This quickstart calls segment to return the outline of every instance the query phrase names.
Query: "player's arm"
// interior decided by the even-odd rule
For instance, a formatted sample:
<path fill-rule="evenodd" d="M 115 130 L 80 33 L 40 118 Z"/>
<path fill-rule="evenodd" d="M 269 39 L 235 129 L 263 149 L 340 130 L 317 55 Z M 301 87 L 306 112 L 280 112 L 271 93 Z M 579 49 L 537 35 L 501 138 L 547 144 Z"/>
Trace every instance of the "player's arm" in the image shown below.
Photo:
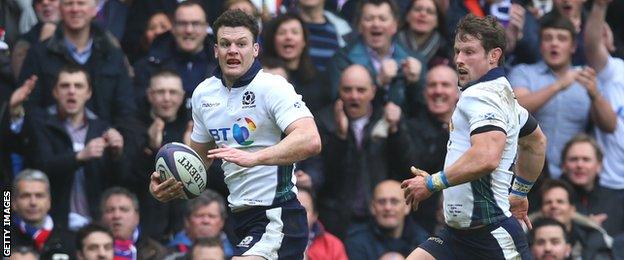
<path fill-rule="evenodd" d="M 217 148 L 216 144 L 214 141 L 205 143 L 202 143 L 196 142 L 191 139 L 190 146 L 200 157 L 203 160 L 205 167 L 206 170 L 210 167 L 214 159 L 208 158 L 208 151 L 211 149 Z"/>
<path fill-rule="evenodd" d="M 611 0 L 595 0 L 593 4 L 591 11 L 586 20 L 584 34 L 584 50 L 588 65 L 598 72 L 600 72 L 606 65 L 609 57 L 609 53 L 603 41 L 602 35 L 605 24 L 605 18 L 608 5 Z"/>
<path fill-rule="evenodd" d="M 313 117 L 306 117 L 295 120 L 285 130 L 286 137 L 277 144 L 273 146 L 263 149 L 255 153 L 256 161 L 257 161 L 256 165 L 285 165 L 300 161 L 317 154 L 321 151 L 321 140 L 315 123 Z"/>
<path fill-rule="evenodd" d="M 530 115 L 529 119 L 521 131 L 520 137 L 518 140 L 518 147 L 515 172 L 516 176 L 528 181 L 532 183 L 536 181 L 542 171 L 545 159 L 546 144 L 547 140 L 544 134 L 534 118 Z M 530 132 L 527 134 L 523 134 L 523 132 Z"/>
<path fill-rule="evenodd" d="M 502 129 L 493 127 L 487 131 L 471 135 L 471 147 L 454 163 L 444 170 L 449 184 L 456 185 L 476 180 L 494 171 L 499 165 L 506 142 L 506 132 Z M 488 125 L 482 128 L 489 128 Z"/>

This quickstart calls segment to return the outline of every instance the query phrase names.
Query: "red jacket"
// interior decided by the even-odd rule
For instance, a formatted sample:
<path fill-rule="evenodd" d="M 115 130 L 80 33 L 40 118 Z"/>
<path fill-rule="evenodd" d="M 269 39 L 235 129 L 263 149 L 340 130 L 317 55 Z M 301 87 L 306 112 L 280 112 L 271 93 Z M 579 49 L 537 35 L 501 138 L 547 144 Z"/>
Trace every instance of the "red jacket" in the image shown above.
<path fill-rule="evenodd" d="M 313 224 L 311 231 L 313 235 L 312 241 L 306 252 L 307 258 L 309 260 L 348 260 L 348 258 L 342 241 L 335 236 L 325 231 L 321 223 L 317 221 L 317 222 Z"/>

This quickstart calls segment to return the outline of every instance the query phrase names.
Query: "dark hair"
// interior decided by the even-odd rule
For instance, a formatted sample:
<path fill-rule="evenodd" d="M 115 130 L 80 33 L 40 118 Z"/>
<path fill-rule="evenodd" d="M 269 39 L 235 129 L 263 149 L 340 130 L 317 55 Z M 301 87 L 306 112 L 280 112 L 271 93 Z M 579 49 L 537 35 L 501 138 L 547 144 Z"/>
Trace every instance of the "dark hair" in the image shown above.
<path fill-rule="evenodd" d="M 228 10 L 219 16 L 212 26 L 215 36 L 218 35 L 218 32 L 221 27 L 244 27 L 250 30 L 252 34 L 253 38 L 253 42 L 256 42 L 259 32 L 259 28 L 257 22 L 252 17 L 240 10 L 236 9 L 237 10 Z"/>
<path fill-rule="evenodd" d="M 95 223 L 91 223 L 79 229 L 76 233 L 76 241 L 75 239 L 76 246 L 76 250 L 78 251 L 82 251 L 84 245 L 83 244 L 83 240 L 88 236 L 93 233 L 97 232 L 101 232 L 107 234 L 111 239 L 111 241 L 114 241 L 114 237 L 112 232 L 107 228 L 104 226 L 100 224 Z"/>
<path fill-rule="evenodd" d="M 223 249 L 223 244 L 219 236 L 216 236 L 212 237 L 207 237 L 197 238 L 193 244 L 191 250 L 192 253 L 192 250 L 198 247 L 218 247 L 222 249 Z"/>
<path fill-rule="evenodd" d="M 460 40 L 464 41 L 468 39 L 465 37 L 469 35 L 478 39 L 481 43 L 486 53 L 496 48 L 501 48 L 501 56 L 497 63 L 500 67 L 504 62 L 504 54 L 506 46 L 506 39 L 505 30 L 495 17 L 489 15 L 485 17 L 478 17 L 472 14 L 468 14 L 460 21 L 457 27 L 455 40 Z"/>
<path fill-rule="evenodd" d="M 242 2 L 247 3 L 251 6 L 252 6 L 254 14 L 252 14 L 256 17 L 259 17 L 260 15 L 258 8 L 249 0 L 226 0 L 223 5 L 223 9 L 224 11 L 229 9 L 231 6 Z"/>
<path fill-rule="evenodd" d="M 602 162 L 603 157 L 603 153 L 602 150 L 594 138 L 586 134 L 582 133 L 576 135 L 566 142 L 566 143 L 562 151 L 561 160 L 561 164 L 565 163 L 565 158 L 569 150 L 574 144 L 583 143 L 589 143 L 593 148 L 598 162 Z"/>
<path fill-rule="evenodd" d="M 207 15 L 203 6 L 198 0 L 186 0 L 188 1 L 183 1 L 179 3 L 175 9 L 172 21 L 175 22 L 175 13 L 180 9 L 184 7 L 191 7 L 196 6 L 200 8 L 204 16 L 204 22 L 207 22 Z"/>
<path fill-rule="evenodd" d="M 554 8 L 552 11 L 543 16 L 540 20 L 540 39 L 543 30 L 551 28 L 556 29 L 560 29 L 568 31 L 573 41 L 575 40 L 576 30 L 574 26 L 570 20 L 565 16 L 561 14 Z"/>
<path fill-rule="evenodd" d="M 224 221 L 227 217 L 227 214 L 223 197 L 219 194 L 211 190 L 208 189 L 199 196 L 193 199 L 187 201 L 184 213 L 185 218 L 189 219 L 193 212 L 197 211 L 199 208 L 210 205 L 211 203 L 216 202 L 219 206 L 220 215 Z"/>
<path fill-rule="evenodd" d="M 563 233 L 565 242 L 569 245 L 571 241 L 570 234 L 566 231 L 566 227 L 560 222 L 554 219 L 545 217 L 541 217 L 533 221 L 532 224 L 533 227 L 529 234 L 529 242 L 532 246 L 535 241 L 535 236 L 538 229 L 542 227 L 549 226 L 555 226 L 560 227 Z"/>
<path fill-rule="evenodd" d="M 359 24 L 362 17 L 364 6 L 370 4 L 370 5 L 379 6 L 383 5 L 385 3 L 389 5 L 393 17 L 397 23 L 400 21 L 400 10 L 397 4 L 394 0 L 363 0 L 358 4 L 357 11 L 355 17 L 355 24 Z"/>
<path fill-rule="evenodd" d="M 280 26 L 286 22 L 294 20 L 299 22 L 303 30 L 303 36 L 305 45 L 302 51 L 297 71 L 300 72 L 298 76 L 303 76 L 305 81 L 313 79 L 316 73 L 316 70 L 309 54 L 309 32 L 305 26 L 305 23 L 298 14 L 291 13 L 287 13 L 279 16 L 270 21 L 263 30 L 263 41 L 262 60 L 267 59 L 278 59 L 283 60 L 278 54 L 275 45 L 275 37 Z"/>
<path fill-rule="evenodd" d="M 24 255 L 31 254 L 35 256 L 37 260 L 40 257 L 39 252 L 32 247 L 31 246 L 27 246 L 21 245 L 23 246 L 17 246 L 12 248 L 11 251 L 12 254 L 20 254 Z"/>
<path fill-rule="evenodd" d="M 56 76 L 56 80 L 55 81 L 54 86 L 58 85 L 61 72 L 62 73 L 72 74 L 79 73 L 83 73 L 85 76 L 87 81 L 87 85 L 90 90 L 91 88 L 91 78 L 89 73 L 86 69 L 86 68 L 80 65 L 72 64 L 70 63 L 61 68 L 58 72 Z"/>
<path fill-rule="evenodd" d="M 556 180 L 550 179 L 551 180 L 547 180 L 541 185 L 540 190 L 541 195 L 542 199 L 547 192 L 555 188 L 560 188 L 564 189 L 567 193 L 568 202 L 573 205 L 573 202 L 575 198 L 575 194 L 573 188 L 567 183 L 560 180 Z"/>
<path fill-rule="evenodd" d="M 151 80 L 158 77 L 174 77 L 180 79 L 181 79 L 181 77 L 177 71 L 167 68 L 161 68 L 155 73 L 150 76 L 150 80 Z"/>
<path fill-rule="evenodd" d="M 137 197 L 134 193 L 127 189 L 122 187 L 116 186 L 113 187 L 109 188 L 104 191 L 101 197 L 100 204 L 100 209 L 103 213 L 105 209 L 106 204 L 105 206 L 107 200 L 114 195 L 121 195 L 126 197 L 130 199 L 134 207 L 136 212 L 139 212 L 139 202 Z"/>
<path fill-rule="evenodd" d="M 437 23 L 437 28 L 434 28 L 434 30 L 437 30 L 440 34 L 446 40 L 448 34 L 447 33 L 447 29 L 445 15 L 442 10 L 442 8 L 438 1 L 434 0 L 429 0 L 433 2 L 436 9 Z M 422 0 L 411 0 L 406 10 L 406 13 L 410 11 L 416 3 L 417 2 Z M 407 21 L 407 13 L 404 17 L 402 28 L 407 30 L 411 29 L 409 28 L 409 24 Z"/>

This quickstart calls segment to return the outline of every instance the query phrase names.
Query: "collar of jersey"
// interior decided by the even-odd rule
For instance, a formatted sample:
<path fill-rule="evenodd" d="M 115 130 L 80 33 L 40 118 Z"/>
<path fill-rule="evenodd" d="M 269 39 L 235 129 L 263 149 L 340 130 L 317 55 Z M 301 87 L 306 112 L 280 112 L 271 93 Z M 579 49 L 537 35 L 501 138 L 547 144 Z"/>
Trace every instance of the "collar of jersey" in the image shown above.
<path fill-rule="evenodd" d="M 495 67 L 489 71 L 483 76 L 477 80 L 472 82 L 461 88 L 461 92 L 473 85 L 484 82 L 494 80 L 500 77 L 506 77 L 505 72 L 503 68 L 501 67 Z"/>
<path fill-rule="evenodd" d="M 247 85 L 253 80 L 256 75 L 262 68 L 261 64 L 257 61 L 259 60 L 254 60 L 253 64 L 251 66 L 247 72 L 243 75 L 233 84 L 232 88 L 236 88 L 243 87 Z M 217 66 L 214 73 L 214 76 L 221 80 L 222 84 L 227 87 L 225 80 L 224 80 L 221 68 Z"/>

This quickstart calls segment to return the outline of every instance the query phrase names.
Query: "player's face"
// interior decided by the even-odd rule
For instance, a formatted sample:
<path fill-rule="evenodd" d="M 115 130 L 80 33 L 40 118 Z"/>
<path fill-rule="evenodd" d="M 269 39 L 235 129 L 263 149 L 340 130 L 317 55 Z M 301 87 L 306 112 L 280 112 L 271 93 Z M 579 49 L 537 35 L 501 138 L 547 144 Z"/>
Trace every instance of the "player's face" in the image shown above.
<path fill-rule="evenodd" d="M 23 180 L 18 182 L 17 187 L 17 193 L 15 197 L 14 210 L 24 220 L 31 223 L 41 223 L 47 215 L 51 205 L 50 196 L 47 185 L 45 183 L 38 181 L 33 181 Z"/>
<path fill-rule="evenodd" d="M 586 0 L 554 0 L 554 6 L 560 13 L 569 18 L 576 17 L 580 17 L 582 9 L 582 6 L 585 1 Z"/>
<path fill-rule="evenodd" d="M 541 210 L 544 216 L 552 218 L 566 225 L 570 223 L 572 216 L 575 212 L 575 208 L 570 202 L 568 198 L 568 194 L 566 190 L 559 187 L 555 187 L 546 192 L 543 197 L 542 207 Z"/>
<path fill-rule="evenodd" d="M 175 118 L 184 99 L 184 92 L 181 79 L 177 77 L 165 76 L 167 77 L 156 77 L 152 79 L 148 92 L 148 99 L 154 111 L 155 115 L 167 121 L 169 121 Z"/>
<path fill-rule="evenodd" d="M 413 0 L 415 1 L 410 9 L 407 14 L 407 21 L 411 30 L 417 33 L 421 33 L 422 34 L 426 33 L 430 33 L 438 26 L 437 17 L 437 9 L 433 0 Z"/>
<path fill-rule="evenodd" d="M 569 256 L 571 250 L 571 246 L 565 242 L 564 231 L 560 226 L 556 226 L 543 226 L 535 230 L 535 237 L 531 249 L 533 256 L 536 260 L 562 260 Z"/>
<path fill-rule="evenodd" d="M 371 102 L 374 98 L 375 94 L 375 88 L 368 75 L 357 72 L 349 72 L 348 69 L 343 72 L 339 89 L 339 95 L 344 105 L 344 110 L 348 118 L 353 119 L 361 118 L 369 113 Z"/>
<path fill-rule="evenodd" d="M 59 11 L 60 5 L 60 0 L 39 0 L 34 2 L 34 7 L 35 11 L 40 21 L 46 23 L 57 23 L 60 19 L 60 15 Z"/>
<path fill-rule="evenodd" d="M 278 28 L 275 37 L 275 45 L 276 51 L 279 57 L 287 61 L 299 60 L 303 52 L 305 46 L 304 31 L 302 24 L 298 20 L 294 19 L 283 22 Z"/>
<path fill-rule="evenodd" d="M 207 35 L 207 25 L 205 14 L 202 8 L 197 5 L 193 5 L 189 6 L 181 7 L 175 12 L 174 26 L 172 31 L 177 45 L 182 51 L 189 53 L 196 53 L 203 50 L 204 42 Z"/>
<path fill-rule="evenodd" d="M 405 217 L 409 212 L 409 208 L 406 204 L 403 196 L 403 192 L 399 184 L 386 182 L 379 185 L 375 190 L 371 208 L 372 213 L 378 225 L 385 229 L 395 229 L 400 227 L 403 225 Z"/>
<path fill-rule="evenodd" d="M 119 195 L 113 195 L 106 200 L 103 210 L 102 220 L 111 230 L 116 238 L 121 239 L 132 239 L 132 235 L 139 222 L 139 218 L 138 209 L 135 208 L 130 198 L 121 194 Z"/>
<path fill-rule="evenodd" d="M 452 112 L 459 97 L 457 85 L 457 73 L 450 68 L 443 66 L 438 66 L 431 69 L 427 76 L 427 81 L 425 91 L 424 93 L 427 106 L 430 113 L 436 116 L 441 115 L 446 115 Z"/>
<path fill-rule="evenodd" d="M 217 247 L 211 247 L 201 246 L 199 247 L 195 247 L 193 250 L 191 259 L 196 260 L 221 260 L 225 259 L 224 249 Z"/>
<path fill-rule="evenodd" d="M 455 62 L 459 78 L 459 85 L 464 86 L 472 82 L 477 80 L 487 73 L 491 68 L 496 67 L 497 60 L 495 61 L 487 58 L 492 54 L 486 52 L 480 40 L 471 35 L 465 35 L 463 38 L 458 35 L 455 40 L 454 50 L 455 54 Z M 489 51 L 493 52 L 494 50 Z"/>
<path fill-rule="evenodd" d="M 208 205 L 199 208 L 199 209 L 192 213 L 190 217 L 186 220 L 187 232 L 191 238 L 200 238 L 213 237 L 219 235 L 223 228 L 224 224 L 224 220 L 220 214 L 220 208 L 217 202 L 213 202 Z"/>
<path fill-rule="evenodd" d="M 219 65 L 227 82 L 234 82 L 248 71 L 255 59 L 258 55 L 259 47 L 258 43 L 256 43 L 250 30 L 242 26 L 240 27 L 220 27 L 217 33 L 217 43 L 215 47 L 215 57 L 219 60 Z"/>
<path fill-rule="evenodd" d="M 554 69 L 559 69 L 568 66 L 571 62 L 571 60 L 576 48 L 573 37 L 569 31 L 562 29 L 546 28 L 541 31 L 540 51 L 545 62 L 548 66 Z"/>
<path fill-rule="evenodd" d="M 64 26 L 68 29 L 74 31 L 81 30 L 90 26 L 90 23 L 97 13 L 95 0 L 61 0 L 60 10 L 61 16 Z"/>
<path fill-rule="evenodd" d="M 113 244 L 113 240 L 108 234 L 101 232 L 94 232 L 87 236 L 83 240 L 83 246 L 77 253 L 78 259 L 83 260 L 112 260 L 114 256 Z"/>
<path fill-rule="evenodd" d="M 589 142 L 574 143 L 569 149 L 564 159 L 563 168 L 563 172 L 567 174 L 568 178 L 573 184 L 581 186 L 593 185 L 596 178 L 601 169 L 601 162 L 598 161 L 594 148 Z"/>
<path fill-rule="evenodd" d="M 69 116 L 76 115 L 83 112 L 86 103 L 90 98 L 92 93 L 86 76 L 83 72 L 69 73 L 63 72 L 59 74 L 58 84 L 53 88 L 53 95 L 57 101 L 60 109 L 63 113 Z"/>
<path fill-rule="evenodd" d="M 316 222 L 318 215 L 314 212 L 314 208 L 312 199 L 309 193 L 305 192 L 299 191 L 297 195 L 298 198 L 301 204 L 305 209 L 307 214 L 308 227 L 310 227 Z"/>
<path fill-rule="evenodd" d="M 378 52 L 387 52 L 391 46 L 392 38 L 397 32 L 397 22 L 392 14 L 391 8 L 386 2 L 380 5 L 366 4 L 363 7 L 361 17 L 359 23 L 359 29 L 367 46 Z"/>

